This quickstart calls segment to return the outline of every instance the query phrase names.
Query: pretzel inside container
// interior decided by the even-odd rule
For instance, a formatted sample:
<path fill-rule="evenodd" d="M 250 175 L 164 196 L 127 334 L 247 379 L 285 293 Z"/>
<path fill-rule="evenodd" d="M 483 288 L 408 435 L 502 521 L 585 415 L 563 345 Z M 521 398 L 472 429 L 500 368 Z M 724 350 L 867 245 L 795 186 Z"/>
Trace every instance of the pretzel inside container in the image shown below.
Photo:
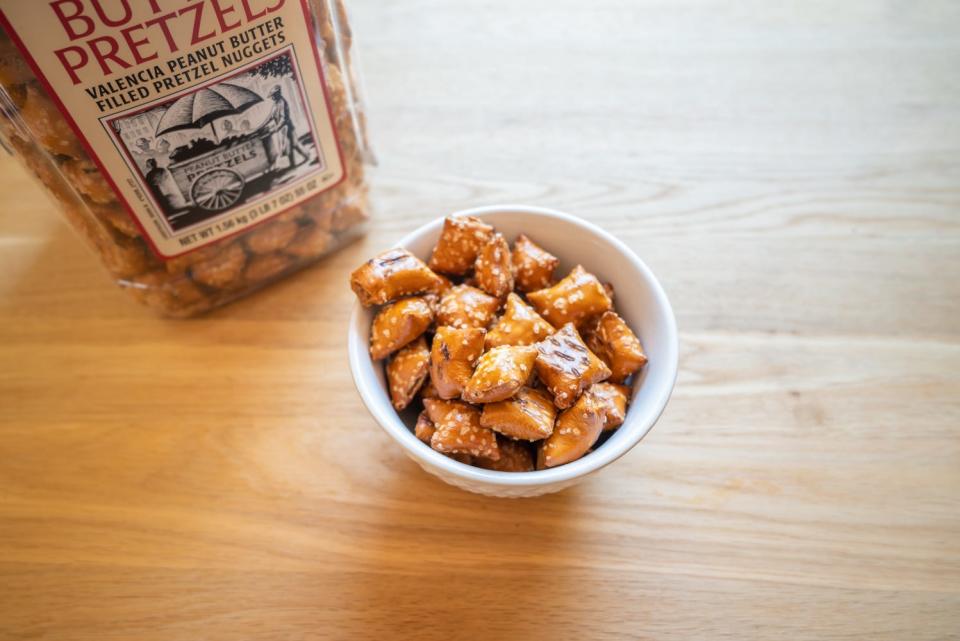
<path fill-rule="evenodd" d="M 310 0 L 310 6 L 319 27 L 321 63 L 332 110 L 332 117 L 346 176 L 340 184 L 277 215 L 269 221 L 172 259 L 164 259 L 150 247 L 148 240 L 81 143 L 8 34 L 0 30 L 0 107 L 0 134 L 55 200 L 68 222 L 93 249 L 113 278 L 136 298 L 165 315 L 181 317 L 200 313 L 253 291 L 317 260 L 359 235 L 369 215 L 365 166 L 372 158 L 367 141 L 366 118 L 351 54 L 352 35 L 342 1 Z"/>

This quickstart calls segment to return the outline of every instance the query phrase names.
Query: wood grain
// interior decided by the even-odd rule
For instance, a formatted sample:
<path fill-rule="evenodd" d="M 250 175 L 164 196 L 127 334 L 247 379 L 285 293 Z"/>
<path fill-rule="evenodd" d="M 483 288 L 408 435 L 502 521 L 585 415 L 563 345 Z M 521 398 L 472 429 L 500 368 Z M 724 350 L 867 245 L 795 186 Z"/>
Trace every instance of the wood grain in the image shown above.
<path fill-rule="evenodd" d="M 598 0 L 379 3 L 352 1 L 381 166 L 373 175 L 378 220 L 365 240 L 265 292 L 192 322 L 159 321 L 116 290 L 13 160 L 2 160 L 0 230 L 0 638 L 7 639 L 613 639 L 960 639 L 960 63 L 960 4 L 948 2 L 741 3 Z M 513 502 L 464 494 L 425 475 L 373 424 L 351 386 L 345 346 L 349 269 L 415 226 L 452 209 L 508 201 L 559 207 L 596 221 L 629 243 L 663 280 L 683 330 L 681 372 L 675 397 L 644 444 L 595 479 L 555 496 Z"/>

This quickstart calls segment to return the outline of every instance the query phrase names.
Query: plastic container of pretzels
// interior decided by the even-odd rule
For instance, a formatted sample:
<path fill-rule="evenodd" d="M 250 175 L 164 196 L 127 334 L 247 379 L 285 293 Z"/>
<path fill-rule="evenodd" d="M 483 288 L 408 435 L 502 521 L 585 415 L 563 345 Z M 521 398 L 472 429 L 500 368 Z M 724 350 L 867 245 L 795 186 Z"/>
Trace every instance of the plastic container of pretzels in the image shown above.
<path fill-rule="evenodd" d="M 372 162 L 346 10 L 339 0 L 230 0 L 152 3 L 123 0 L 77 0 L 39 5 L 0 0 L 0 134 L 22 163 L 38 178 L 69 222 L 96 253 L 114 280 L 139 300 L 164 315 L 182 317 L 200 313 L 247 294 L 319 259 L 363 232 L 369 213 L 365 167 Z"/>

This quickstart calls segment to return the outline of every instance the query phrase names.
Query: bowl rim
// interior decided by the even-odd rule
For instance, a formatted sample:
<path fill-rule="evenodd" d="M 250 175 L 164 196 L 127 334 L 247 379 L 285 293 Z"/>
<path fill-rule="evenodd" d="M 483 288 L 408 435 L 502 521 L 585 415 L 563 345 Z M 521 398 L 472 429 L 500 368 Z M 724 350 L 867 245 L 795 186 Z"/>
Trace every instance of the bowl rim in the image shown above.
<path fill-rule="evenodd" d="M 448 216 L 478 216 L 494 213 L 519 213 L 539 215 L 564 221 L 582 228 L 599 237 L 627 258 L 643 277 L 667 321 L 666 368 L 669 382 L 654 401 L 647 404 L 644 424 L 637 426 L 639 419 L 635 413 L 633 421 L 629 412 L 619 431 L 627 427 L 632 436 L 619 442 L 609 442 L 577 460 L 558 467 L 528 472 L 507 472 L 488 470 L 459 462 L 436 451 L 417 439 L 388 402 L 389 412 L 380 411 L 373 387 L 360 377 L 361 358 L 369 359 L 364 333 L 359 326 L 362 307 L 358 301 L 354 301 L 348 328 L 348 357 L 354 383 L 367 410 L 385 432 L 389 435 L 415 460 L 427 463 L 459 478 L 501 486 L 536 486 L 553 484 L 584 476 L 599 470 L 623 456 L 646 436 L 663 413 L 675 386 L 678 368 L 679 342 L 675 317 L 668 298 L 656 276 L 629 247 L 605 230 L 583 219 L 552 208 L 514 204 L 504 204 L 475 207 L 454 212 Z M 439 231 L 446 216 L 442 216 L 418 227 L 395 243 L 392 247 L 404 247 L 424 236 Z"/>

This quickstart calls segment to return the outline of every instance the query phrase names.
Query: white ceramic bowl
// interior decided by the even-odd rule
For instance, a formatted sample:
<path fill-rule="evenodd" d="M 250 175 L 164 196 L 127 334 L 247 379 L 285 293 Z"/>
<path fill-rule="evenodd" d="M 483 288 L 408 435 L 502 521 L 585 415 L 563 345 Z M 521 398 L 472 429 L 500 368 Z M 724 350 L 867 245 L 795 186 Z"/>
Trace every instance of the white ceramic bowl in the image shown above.
<path fill-rule="evenodd" d="M 356 386 L 369 411 L 384 430 L 426 471 L 453 485 L 472 492 L 501 497 L 523 497 L 555 492 L 569 486 L 620 458 L 646 435 L 664 410 L 674 386 L 678 362 L 678 340 L 675 320 L 670 303 L 653 273 L 627 246 L 606 232 L 583 220 L 555 210 L 514 205 L 475 208 L 453 214 L 475 216 L 492 225 L 511 242 L 522 232 L 562 260 L 556 275 L 563 276 L 578 263 L 615 288 L 615 308 L 640 338 L 649 361 L 633 384 L 633 396 L 624 424 L 591 453 L 574 462 L 554 468 L 526 473 L 497 472 L 462 464 L 435 451 L 415 437 L 412 430 L 416 415 L 408 411 L 401 416 L 392 408 L 381 362 L 373 362 L 369 356 L 369 331 L 374 312 L 356 303 L 351 316 L 348 336 L 349 360 Z M 426 261 L 439 235 L 443 221 L 442 217 L 419 228 L 397 243 Z"/>

